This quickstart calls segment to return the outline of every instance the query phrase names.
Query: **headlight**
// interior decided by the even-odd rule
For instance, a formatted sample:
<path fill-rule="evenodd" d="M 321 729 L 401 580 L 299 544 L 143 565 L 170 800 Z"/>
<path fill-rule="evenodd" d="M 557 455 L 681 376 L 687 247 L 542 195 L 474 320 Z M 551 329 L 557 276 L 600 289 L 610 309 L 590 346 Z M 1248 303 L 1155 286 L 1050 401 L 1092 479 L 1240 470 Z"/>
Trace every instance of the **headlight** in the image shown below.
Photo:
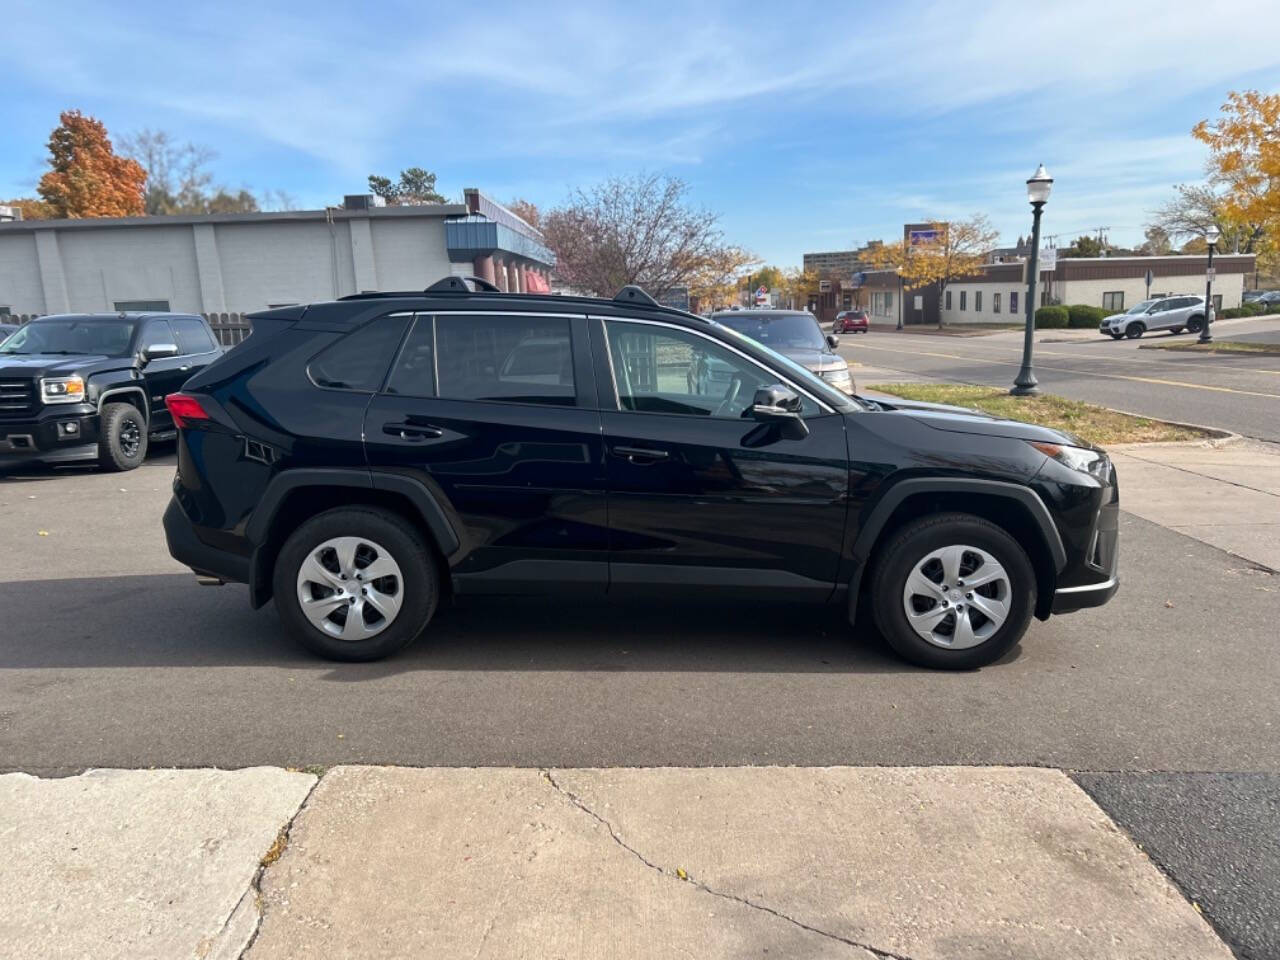
<path fill-rule="evenodd" d="M 83 379 L 79 376 L 72 377 L 41 379 L 41 395 L 44 403 L 70 403 L 83 402 L 85 395 L 85 388 Z"/>
<path fill-rule="evenodd" d="M 1049 457 L 1076 471 L 1087 473 L 1103 483 L 1109 482 L 1111 474 L 1111 462 L 1104 454 L 1094 450 L 1045 442 L 1030 441 L 1032 446 Z"/>

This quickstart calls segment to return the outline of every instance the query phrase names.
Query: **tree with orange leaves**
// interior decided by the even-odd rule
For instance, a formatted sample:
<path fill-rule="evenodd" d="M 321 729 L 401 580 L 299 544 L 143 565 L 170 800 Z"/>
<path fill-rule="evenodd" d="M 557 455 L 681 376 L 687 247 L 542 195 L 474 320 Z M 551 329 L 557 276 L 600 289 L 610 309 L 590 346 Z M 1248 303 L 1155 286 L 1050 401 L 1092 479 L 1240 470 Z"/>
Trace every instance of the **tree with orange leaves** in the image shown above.
<path fill-rule="evenodd" d="M 51 168 L 39 181 L 38 193 L 51 208 L 55 217 L 78 218 L 140 216 L 144 214 L 144 193 L 146 174 L 138 162 L 115 154 L 105 127 L 101 122 L 76 110 L 61 112 L 60 124 L 52 133 L 48 142 Z"/>

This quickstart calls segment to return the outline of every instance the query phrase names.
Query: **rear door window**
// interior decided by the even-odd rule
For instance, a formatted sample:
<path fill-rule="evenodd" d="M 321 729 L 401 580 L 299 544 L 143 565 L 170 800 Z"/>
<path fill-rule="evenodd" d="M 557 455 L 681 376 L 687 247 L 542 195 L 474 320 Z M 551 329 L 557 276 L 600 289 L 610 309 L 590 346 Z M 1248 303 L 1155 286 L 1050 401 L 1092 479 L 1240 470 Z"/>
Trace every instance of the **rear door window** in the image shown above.
<path fill-rule="evenodd" d="M 435 318 L 435 341 L 438 396 L 451 399 L 511 402 L 571 406 L 577 404 L 570 322 L 567 318 L 509 315 L 440 315 Z"/>
<path fill-rule="evenodd" d="M 319 387 L 364 392 L 375 392 L 380 388 L 409 318 L 405 315 L 391 315 L 377 318 L 331 344 L 312 359 L 308 367 L 308 372 L 313 382 Z"/>
<path fill-rule="evenodd" d="M 203 323 L 192 318 L 174 318 L 169 322 L 176 336 L 180 354 L 188 355 L 209 353 L 214 351 L 216 347 L 211 335 Z"/>

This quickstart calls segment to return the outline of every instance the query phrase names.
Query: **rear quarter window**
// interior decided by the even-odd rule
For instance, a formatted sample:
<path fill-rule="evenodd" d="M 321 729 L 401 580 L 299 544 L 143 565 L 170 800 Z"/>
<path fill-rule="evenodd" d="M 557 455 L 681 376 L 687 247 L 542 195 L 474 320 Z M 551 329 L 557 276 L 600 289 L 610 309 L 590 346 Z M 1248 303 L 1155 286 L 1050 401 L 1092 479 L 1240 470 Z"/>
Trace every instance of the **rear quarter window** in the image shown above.
<path fill-rule="evenodd" d="M 409 318 L 405 316 L 386 316 L 375 319 L 331 344 L 314 357 L 308 365 L 308 374 L 313 383 L 324 388 L 373 393 L 380 388 Z"/>

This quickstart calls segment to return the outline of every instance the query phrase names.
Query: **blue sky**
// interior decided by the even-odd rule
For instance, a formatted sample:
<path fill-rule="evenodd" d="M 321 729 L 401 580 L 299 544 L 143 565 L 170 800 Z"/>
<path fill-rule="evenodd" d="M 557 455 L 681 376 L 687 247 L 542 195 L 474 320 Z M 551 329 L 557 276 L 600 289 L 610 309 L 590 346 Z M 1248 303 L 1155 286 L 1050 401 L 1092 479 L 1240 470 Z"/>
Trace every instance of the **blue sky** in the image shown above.
<path fill-rule="evenodd" d="M 1020 3 L 717 3 L 539 4 L 386 2 L 173 4 L 139 0 L 115 4 L 12 0 L 5 4 L 5 64 L 0 85 L 0 196 L 30 195 L 42 170 L 45 141 L 61 108 L 77 107 L 102 119 L 113 134 L 158 128 L 216 149 L 215 176 L 228 186 L 287 190 L 302 208 L 320 206 L 363 189 L 367 175 L 418 165 L 437 171 L 441 191 L 452 198 L 471 185 L 504 200 L 520 195 L 546 207 L 562 200 L 571 187 L 643 168 L 687 179 L 695 202 L 720 213 L 727 237 L 772 262 L 795 266 L 805 250 L 841 249 L 900 231 L 903 221 L 985 213 L 1010 241 L 1030 227 L 1023 182 L 1042 160 L 1057 180 L 1043 228 L 1065 238 L 1106 225 L 1113 243 L 1137 242 L 1150 210 L 1170 195 L 1172 183 L 1200 179 L 1205 154 L 1188 133 L 1195 121 L 1215 114 L 1230 88 L 1276 89 L 1280 78 L 1280 5 L 1130 0 Z"/>

